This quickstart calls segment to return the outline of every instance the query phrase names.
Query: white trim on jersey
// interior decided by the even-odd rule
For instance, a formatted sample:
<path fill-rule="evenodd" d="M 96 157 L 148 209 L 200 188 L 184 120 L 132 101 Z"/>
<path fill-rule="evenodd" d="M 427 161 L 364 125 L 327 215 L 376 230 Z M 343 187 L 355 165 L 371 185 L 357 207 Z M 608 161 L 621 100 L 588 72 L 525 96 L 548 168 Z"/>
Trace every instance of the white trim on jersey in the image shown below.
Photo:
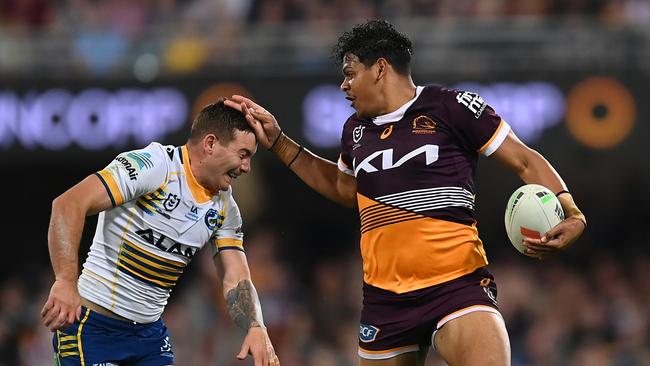
<path fill-rule="evenodd" d="M 355 177 L 354 171 L 345 165 L 345 163 L 339 158 L 337 162 L 338 169 L 342 172 L 348 175 Z"/>
<path fill-rule="evenodd" d="M 435 344 L 434 340 L 437 332 L 448 322 L 452 320 L 471 313 L 476 312 L 486 312 L 493 313 L 503 318 L 502 314 L 496 309 L 492 307 L 484 305 L 474 305 L 466 308 L 461 309 L 446 316 L 437 323 L 436 328 L 433 333 L 431 339 L 432 349 L 436 352 Z"/>
<path fill-rule="evenodd" d="M 467 190 L 460 187 L 438 187 L 436 188 L 418 189 L 381 196 L 375 199 L 382 203 L 416 212 L 425 211 L 449 207 L 465 207 L 474 210 L 474 195 Z"/>
<path fill-rule="evenodd" d="M 414 98 L 410 100 L 395 111 L 382 115 L 373 118 L 372 120 L 374 124 L 380 126 L 388 123 L 397 122 L 403 118 L 406 111 L 418 98 L 423 90 L 425 86 L 416 86 L 416 94 Z"/>
<path fill-rule="evenodd" d="M 501 124 L 496 132 L 492 138 L 492 141 L 486 146 L 482 152 L 485 156 L 489 156 L 493 153 L 499 148 L 506 138 L 511 129 L 509 125 L 505 120 L 501 120 Z"/>

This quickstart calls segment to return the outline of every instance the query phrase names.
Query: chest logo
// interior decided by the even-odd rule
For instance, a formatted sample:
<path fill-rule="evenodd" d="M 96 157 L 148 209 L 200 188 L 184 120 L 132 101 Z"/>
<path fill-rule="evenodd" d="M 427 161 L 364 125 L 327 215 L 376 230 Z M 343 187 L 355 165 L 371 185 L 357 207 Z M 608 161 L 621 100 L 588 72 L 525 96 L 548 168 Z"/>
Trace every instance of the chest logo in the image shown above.
<path fill-rule="evenodd" d="M 380 139 L 383 140 L 389 138 L 393 131 L 393 124 L 391 124 L 383 130 L 380 136 Z"/>
<path fill-rule="evenodd" d="M 374 152 L 361 161 L 359 164 L 356 164 L 356 157 L 353 163 L 354 167 L 355 177 L 362 170 L 367 173 L 372 173 L 380 170 L 387 170 L 397 168 L 412 159 L 421 154 L 425 154 L 425 164 L 429 165 L 437 161 L 439 157 L 438 153 L 439 149 L 438 145 L 427 144 L 416 149 L 406 154 L 396 162 L 394 163 L 393 148 Z M 372 164 L 374 160 L 380 157 L 381 155 L 381 167 L 379 168 Z"/>
<path fill-rule="evenodd" d="M 436 131 L 436 122 L 427 116 L 421 115 L 413 119 L 412 126 L 412 133 L 417 134 L 434 134 Z"/>
<path fill-rule="evenodd" d="M 363 134 L 363 130 L 365 129 L 365 126 L 358 126 L 354 128 L 353 133 L 353 139 L 354 143 L 358 143 L 361 139 Z"/>
<path fill-rule="evenodd" d="M 163 203 L 163 207 L 164 207 L 166 211 L 173 211 L 179 205 L 180 201 L 179 197 L 175 194 L 168 194 Z"/>

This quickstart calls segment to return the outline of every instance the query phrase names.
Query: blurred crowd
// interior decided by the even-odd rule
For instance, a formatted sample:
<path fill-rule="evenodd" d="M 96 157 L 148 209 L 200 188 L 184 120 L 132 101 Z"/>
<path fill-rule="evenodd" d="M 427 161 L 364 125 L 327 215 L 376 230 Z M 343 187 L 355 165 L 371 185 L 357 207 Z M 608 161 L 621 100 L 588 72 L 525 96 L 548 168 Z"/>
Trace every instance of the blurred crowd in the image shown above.
<path fill-rule="evenodd" d="M 551 18 L 571 19 L 575 17 L 586 17 L 609 24 L 632 24 L 647 25 L 650 20 L 650 2 L 646 0 L 443 0 L 436 1 L 412 0 L 139 0 L 2 0 L 0 4 L 0 72 L 40 70 L 44 68 L 76 74 L 94 76 L 110 76 L 132 70 L 141 81 L 148 81 L 159 73 L 181 75 L 234 62 L 242 58 L 241 48 L 258 49 L 269 43 L 268 35 L 280 33 L 275 39 L 286 40 L 289 35 L 296 36 L 291 42 L 324 45 L 350 24 L 377 17 L 393 20 L 417 18 L 439 23 L 455 19 L 469 21 L 515 17 L 531 21 Z M 312 30 L 307 41 L 298 36 L 306 29 Z M 288 53 L 279 45 L 273 52 Z"/>
<path fill-rule="evenodd" d="M 509 328 L 514 366 L 598 366 L 602 365 L 639 366 L 650 364 L 650 285 L 646 278 L 650 270 L 650 258 L 647 254 L 623 258 L 606 252 L 576 261 L 563 257 L 541 262 L 514 255 L 495 256 L 491 269 L 497 278 L 499 306 Z M 351 249 L 339 258 L 319 261 L 308 274 L 295 269 L 298 263 L 289 263 L 279 255 L 282 244 L 281 236 L 269 229 L 260 229 L 248 235 L 246 247 L 253 278 L 261 298 L 266 323 L 283 366 L 356 366 L 356 350 L 361 298 L 361 266 L 354 242 L 349 243 Z M 178 365 L 243 365 L 236 358 L 244 333 L 236 328 L 227 314 L 218 279 L 207 250 L 197 257 L 173 294 L 163 317 L 172 333 L 172 340 Z M 52 364 L 51 333 L 39 323 L 39 312 L 52 280 L 49 268 L 25 268 L 23 272 L 0 282 L 0 366 L 30 366 Z M 427 366 L 444 365 L 435 354 L 430 356 Z"/>

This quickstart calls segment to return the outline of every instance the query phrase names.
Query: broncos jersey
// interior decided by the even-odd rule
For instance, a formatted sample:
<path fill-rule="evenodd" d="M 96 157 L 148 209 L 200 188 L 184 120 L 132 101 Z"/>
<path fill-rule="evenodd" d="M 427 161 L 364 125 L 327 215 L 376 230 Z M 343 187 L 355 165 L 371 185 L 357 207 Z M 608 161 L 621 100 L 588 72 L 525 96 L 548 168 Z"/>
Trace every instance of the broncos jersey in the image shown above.
<path fill-rule="evenodd" d="M 213 195 L 197 182 L 191 171 L 187 147 L 163 146 L 157 143 L 152 143 L 145 148 L 120 154 L 104 169 L 96 173 L 108 192 L 113 207 L 100 213 L 94 238 L 78 282 L 79 291 L 81 296 L 123 317 L 139 323 L 147 323 L 155 321 L 161 316 L 171 291 L 188 263 L 207 242 L 214 253 L 227 249 L 243 250 L 242 220 L 231 189 Z"/>
<path fill-rule="evenodd" d="M 477 231 L 474 205 L 475 199 L 474 177 L 479 153 L 491 155 L 505 139 L 511 128 L 477 94 L 449 89 L 437 86 L 416 87 L 416 96 L 396 111 L 371 119 L 361 119 L 355 113 L 346 122 L 343 129 L 341 153 L 338 164 L 341 171 L 356 177 L 364 276 L 366 284 L 397 293 L 403 293 L 439 284 L 472 272 L 488 263 L 485 252 Z"/>

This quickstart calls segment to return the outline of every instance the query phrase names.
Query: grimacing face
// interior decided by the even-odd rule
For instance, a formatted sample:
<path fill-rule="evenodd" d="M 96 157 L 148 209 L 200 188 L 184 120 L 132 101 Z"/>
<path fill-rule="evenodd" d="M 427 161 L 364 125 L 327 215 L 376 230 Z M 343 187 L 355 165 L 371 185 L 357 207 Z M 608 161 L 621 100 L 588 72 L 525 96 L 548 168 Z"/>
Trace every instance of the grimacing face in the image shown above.
<path fill-rule="evenodd" d="M 257 145 L 255 136 L 252 132 L 236 130 L 232 139 L 224 145 L 217 141 L 210 157 L 211 163 L 211 167 L 213 187 L 223 191 L 228 190 L 233 181 L 242 174 L 250 172 L 251 168 L 251 160 L 257 149 Z"/>
<path fill-rule="evenodd" d="M 342 67 L 342 71 L 344 79 L 339 88 L 346 94 L 346 99 L 352 101 L 351 106 L 357 111 L 357 115 L 362 118 L 371 118 L 381 114 L 380 98 L 379 100 L 380 91 L 377 82 L 376 64 L 368 67 L 363 64 L 356 55 L 349 53 L 344 56 Z"/>

